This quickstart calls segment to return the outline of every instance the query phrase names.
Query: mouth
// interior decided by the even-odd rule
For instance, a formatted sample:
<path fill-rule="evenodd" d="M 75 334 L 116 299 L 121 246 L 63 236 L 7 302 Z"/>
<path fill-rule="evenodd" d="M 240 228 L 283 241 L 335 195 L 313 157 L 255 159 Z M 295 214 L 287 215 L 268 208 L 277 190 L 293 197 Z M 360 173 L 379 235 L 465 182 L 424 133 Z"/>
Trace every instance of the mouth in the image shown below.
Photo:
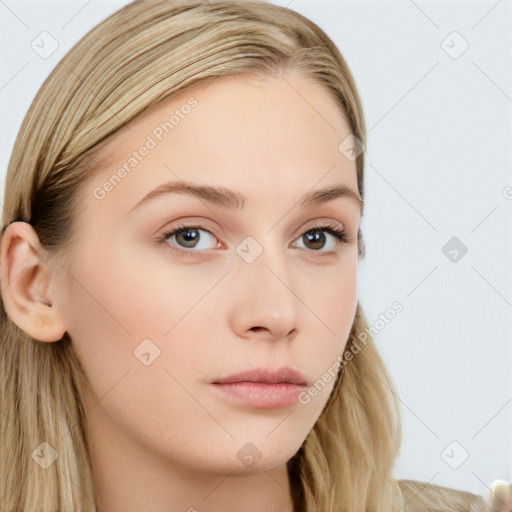
<path fill-rule="evenodd" d="M 220 391 L 223 397 L 231 400 L 237 403 L 259 408 L 272 409 L 282 408 L 290 406 L 297 402 L 299 394 L 307 387 L 307 379 L 297 371 L 287 367 L 275 368 L 257 368 L 228 376 L 212 382 L 213 388 Z"/>
<path fill-rule="evenodd" d="M 261 367 L 237 373 L 217 380 L 212 383 L 217 384 L 230 384 L 238 382 L 250 382 L 264 384 L 293 384 L 301 386 L 307 385 L 307 379 L 299 372 L 288 367 L 272 368 L 267 368 Z"/>

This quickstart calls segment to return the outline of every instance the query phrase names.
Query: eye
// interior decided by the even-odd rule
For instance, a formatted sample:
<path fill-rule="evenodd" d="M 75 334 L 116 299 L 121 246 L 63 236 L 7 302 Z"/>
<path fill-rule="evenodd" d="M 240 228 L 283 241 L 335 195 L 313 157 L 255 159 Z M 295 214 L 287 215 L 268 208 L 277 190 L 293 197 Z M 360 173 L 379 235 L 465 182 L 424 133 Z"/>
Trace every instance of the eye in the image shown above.
<path fill-rule="evenodd" d="M 200 250 L 194 251 L 189 249 L 212 249 L 219 245 L 214 242 L 216 237 L 209 231 L 203 227 L 198 225 L 182 225 L 164 233 L 158 238 L 158 243 L 167 243 L 173 251 L 190 256 L 195 256 Z M 333 252 L 337 245 L 349 242 L 345 232 L 333 224 L 315 226 L 303 233 L 297 240 L 302 241 L 307 245 L 299 248 L 309 249 L 315 252 L 324 253 Z M 327 250 L 321 251 L 329 240 L 326 237 L 326 232 L 332 238 L 331 243 L 327 243 Z M 206 236 L 200 234 L 200 232 L 206 233 Z"/>
<path fill-rule="evenodd" d="M 336 246 L 342 243 L 348 243 L 348 239 L 346 235 L 345 231 L 332 224 L 315 226 L 304 233 L 298 240 L 302 240 L 307 244 L 309 244 L 312 249 L 317 252 L 332 252 L 335 250 Z M 328 249 L 323 251 L 318 250 L 325 248 L 325 243 L 326 237 L 325 233 L 328 233 L 333 239 L 330 245 L 328 243 Z"/>
<path fill-rule="evenodd" d="M 215 238 L 212 233 L 200 226 L 196 225 L 181 225 L 176 228 L 163 234 L 158 241 L 167 242 L 171 245 L 171 248 L 182 252 L 192 252 L 190 251 L 184 251 L 183 248 L 190 249 L 198 248 L 199 249 L 207 249 L 214 248 L 216 244 L 205 247 L 204 244 L 208 245 L 208 238 Z M 171 242 L 173 238 L 181 249 L 177 249 Z M 207 236 L 200 235 L 199 232 L 203 232 L 207 234 Z M 202 241 L 205 237 L 206 241 Z M 203 247 L 201 247 L 201 243 L 203 243 Z"/>

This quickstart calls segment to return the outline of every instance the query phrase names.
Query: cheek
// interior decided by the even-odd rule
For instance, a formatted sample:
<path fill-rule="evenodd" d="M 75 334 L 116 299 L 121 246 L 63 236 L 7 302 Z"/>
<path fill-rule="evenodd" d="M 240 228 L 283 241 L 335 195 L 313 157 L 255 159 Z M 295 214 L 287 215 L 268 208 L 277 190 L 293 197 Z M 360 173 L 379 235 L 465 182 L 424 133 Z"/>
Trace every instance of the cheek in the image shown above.
<path fill-rule="evenodd" d="M 72 273 L 73 289 L 70 296 L 62 297 L 69 333 L 78 356 L 81 361 L 97 395 L 101 396 L 112 384 L 132 369 L 146 368 L 145 364 L 162 372 L 164 368 L 175 369 L 185 373 L 193 370 L 194 364 L 203 357 L 201 343 L 211 344 L 211 340 L 206 339 L 205 332 L 218 314 L 215 304 L 219 297 L 213 293 L 203 301 L 228 268 L 212 268 L 208 266 L 184 266 L 159 258 L 160 263 L 139 259 L 135 250 L 130 248 L 110 254 L 103 252 L 101 259 L 90 254 L 75 262 Z"/>
<path fill-rule="evenodd" d="M 195 307 L 209 282 L 200 281 L 190 284 L 182 268 L 169 266 L 166 273 L 149 265 L 145 267 L 121 257 L 104 257 L 95 264 L 90 261 L 75 265 L 73 288 L 64 309 L 74 349 L 83 367 L 90 386 L 90 393 L 84 393 L 85 408 L 98 418 L 97 424 L 102 424 L 106 416 L 136 437 L 145 436 L 156 441 L 165 439 L 170 430 L 184 441 L 193 429 L 190 424 L 201 425 L 209 418 L 191 397 L 190 392 L 195 393 L 194 382 L 205 371 L 198 362 L 204 359 L 201 349 L 199 331 L 204 331 L 204 307 Z"/>
<path fill-rule="evenodd" d="M 334 384 L 334 377 L 339 367 L 337 366 L 345 349 L 352 327 L 357 307 L 357 259 L 353 258 L 336 267 L 336 271 L 320 273 L 314 278 L 310 277 L 304 284 L 304 301 L 308 307 L 304 310 L 309 320 L 309 326 L 304 334 L 307 356 L 315 370 L 314 374 L 317 379 L 323 379 L 323 384 L 318 385 L 318 394 L 313 390 L 315 406 L 326 402 Z"/>
<path fill-rule="evenodd" d="M 347 338 L 354 318 L 357 305 L 357 260 L 348 258 L 342 264 L 332 267 L 328 270 L 317 270 L 315 274 L 310 272 L 303 278 L 301 295 L 305 296 L 303 300 L 307 307 L 305 311 L 314 317 L 312 323 L 316 323 L 316 329 L 319 335 L 326 340 L 331 339 L 336 344 Z"/>
<path fill-rule="evenodd" d="M 345 329 L 347 322 L 351 322 L 355 314 L 357 302 L 357 268 L 354 264 L 353 266 L 343 268 L 340 272 L 334 275 L 325 283 L 323 297 L 318 295 L 318 301 L 322 303 L 323 310 L 330 321 L 331 329 L 337 333 Z"/>

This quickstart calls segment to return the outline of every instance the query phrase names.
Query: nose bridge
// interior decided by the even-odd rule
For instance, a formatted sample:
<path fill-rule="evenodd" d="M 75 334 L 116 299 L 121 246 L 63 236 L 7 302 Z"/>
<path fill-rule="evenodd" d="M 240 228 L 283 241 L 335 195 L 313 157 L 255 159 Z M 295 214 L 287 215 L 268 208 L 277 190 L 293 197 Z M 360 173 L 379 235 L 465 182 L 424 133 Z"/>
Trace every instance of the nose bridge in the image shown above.
<path fill-rule="evenodd" d="M 246 329 L 257 327 L 267 328 L 274 336 L 282 336 L 300 327 L 302 323 L 299 300 L 294 290 L 293 271 L 289 255 L 289 250 L 280 243 L 276 233 L 260 235 L 257 240 L 251 236 L 246 237 L 236 249 L 237 255 L 235 270 L 238 290 L 235 317 L 240 320 L 239 328 Z"/>

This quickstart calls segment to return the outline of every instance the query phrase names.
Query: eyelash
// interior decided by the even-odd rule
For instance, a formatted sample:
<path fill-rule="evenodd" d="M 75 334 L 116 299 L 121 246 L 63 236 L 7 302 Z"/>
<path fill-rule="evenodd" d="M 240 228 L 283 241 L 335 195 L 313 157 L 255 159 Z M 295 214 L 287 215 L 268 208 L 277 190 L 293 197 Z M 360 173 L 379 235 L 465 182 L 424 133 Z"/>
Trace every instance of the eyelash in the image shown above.
<path fill-rule="evenodd" d="M 215 236 L 212 232 L 200 225 L 188 225 L 182 224 L 169 231 L 163 233 L 158 237 L 157 242 L 159 244 L 167 244 L 171 251 L 181 256 L 194 257 L 204 251 L 198 251 L 179 249 L 168 244 L 168 239 L 180 232 L 190 230 L 202 230 L 207 232 L 214 236 Z M 349 242 L 346 232 L 330 222 L 329 224 L 316 225 L 310 228 L 302 234 L 299 238 L 312 231 L 323 231 L 328 233 L 335 237 L 337 241 L 337 245 Z M 322 251 L 318 251 L 310 250 L 310 252 L 322 254 Z"/>

